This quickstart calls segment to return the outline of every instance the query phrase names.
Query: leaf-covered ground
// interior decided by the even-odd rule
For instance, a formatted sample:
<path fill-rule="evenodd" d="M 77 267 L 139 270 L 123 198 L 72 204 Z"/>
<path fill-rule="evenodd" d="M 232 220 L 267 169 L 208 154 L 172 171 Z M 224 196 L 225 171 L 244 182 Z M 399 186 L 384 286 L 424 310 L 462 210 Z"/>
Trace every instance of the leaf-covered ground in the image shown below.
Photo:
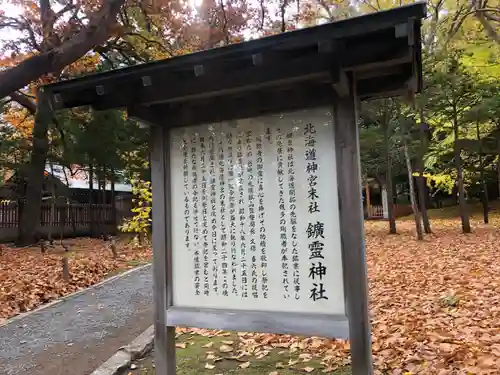
<path fill-rule="evenodd" d="M 324 368 L 320 358 L 315 358 L 297 348 L 291 350 L 287 345 L 283 346 L 281 342 L 275 342 L 268 345 L 260 345 L 255 352 L 238 353 L 233 349 L 240 346 L 236 344 L 240 339 L 245 344 L 243 333 L 238 337 L 226 332 L 222 333 L 200 330 L 196 332 L 188 332 L 180 333 L 177 339 L 176 349 L 177 355 L 176 362 L 178 375 L 215 375 L 219 374 L 230 375 L 236 374 L 241 375 L 298 375 L 302 374 L 321 375 Z M 151 353 L 148 357 L 133 364 L 125 374 L 130 375 L 155 375 L 153 355 Z M 330 372 L 331 375 L 351 375 L 349 365 Z"/>
<path fill-rule="evenodd" d="M 435 233 L 422 242 L 414 241 L 413 223 L 409 221 L 398 224 L 399 235 L 387 236 L 385 223 L 368 223 L 367 228 L 367 251 L 374 360 L 378 370 L 390 370 L 397 374 L 406 371 L 415 374 L 500 374 L 500 265 L 498 261 L 500 246 L 500 225 L 498 218 L 493 218 L 493 225 L 485 226 L 473 219 L 474 233 L 466 235 L 460 234 L 460 223 L 456 220 L 436 220 L 432 223 Z"/>
<path fill-rule="evenodd" d="M 85 238 L 63 240 L 64 245 L 70 250 L 66 253 L 58 241 L 43 255 L 38 246 L 20 249 L 0 244 L 0 324 L 7 318 L 34 309 L 40 305 L 94 284 L 114 274 L 139 265 L 151 260 L 151 248 L 133 246 L 127 241 L 117 241 L 118 259 L 113 259 L 110 243 L 101 240 Z M 70 276 L 69 282 L 62 279 L 62 259 L 64 255 L 68 257 Z"/>
<path fill-rule="evenodd" d="M 398 223 L 398 235 L 387 236 L 387 222 L 370 222 L 366 224 L 367 257 L 369 278 L 374 364 L 377 374 L 408 375 L 417 374 L 436 375 L 500 374 L 500 243 L 500 220 L 494 216 L 489 226 L 481 225 L 475 216 L 472 221 L 474 233 L 466 235 L 460 234 L 460 223 L 455 218 L 434 220 L 432 224 L 435 233 L 418 243 L 414 238 L 414 225 L 409 219 Z M 349 374 L 349 344 L 345 341 L 263 334 L 241 333 L 238 341 L 231 334 L 197 329 L 178 329 L 178 368 L 181 373 L 190 374 L 204 373 L 211 374 L 263 374 L 284 375 L 307 372 L 318 373 Z M 227 368 L 228 358 L 233 356 L 234 345 L 238 359 Z M 154 374 L 154 367 L 139 367 L 144 374 Z M 207 341 L 213 345 L 200 350 L 200 342 Z M 247 368 L 241 369 L 243 362 Z"/>
<path fill-rule="evenodd" d="M 466 235 L 460 234 L 460 222 L 455 218 L 435 219 L 442 216 L 433 214 L 433 233 L 422 242 L 414 240 L 414 224 L 408 220 L 398 222 L 398 235 L 388 235 L 386 222 L 370 222 L 366 224 L 366 236 L 374 362 L 377 374 L 438 374 L 500 374 L 500 234 L 500 217 L 493 217 L 490 225 L 479 224 L 477 215 L 472 219 L 473 233 Z M 237 339 L 232 334 L 196 329 L 178 331 L 179 356 L 185 351 L 185 361 L 195 358 L 200 367 L 200 373 L 214 374 L 239 372 L 252 374 L 251 369 L 256 369 L 257 373 L 285 375 L 300 372 L 343 374 L 347 371 L 349 362 L 349 344 L 345 341 L 263 334 L 241 333 Z M 63 248 L 50 249 L 48 254 L 42 256 L 38 249 L 4 249 L 0 259 L 0 316 L 8 317 L 99 281 L 113 273 L 150 259 L 150 249 L 119 246 L 120 260 L 114 260 L 106 242 L 86 239 L 68 240 L 72 278 L 68 284 L 62 280 L 61 263 Z M 213 344 L 200 350 L 196 344 L 201 339 Z M 236 368 L 224 368 L 228 362 Z M 234 341 L 225 345 L 222 341 Z M 189 349 L 197 351 L 195 356 Z M 235 356 L 239 359 L 226 360 Z"/>

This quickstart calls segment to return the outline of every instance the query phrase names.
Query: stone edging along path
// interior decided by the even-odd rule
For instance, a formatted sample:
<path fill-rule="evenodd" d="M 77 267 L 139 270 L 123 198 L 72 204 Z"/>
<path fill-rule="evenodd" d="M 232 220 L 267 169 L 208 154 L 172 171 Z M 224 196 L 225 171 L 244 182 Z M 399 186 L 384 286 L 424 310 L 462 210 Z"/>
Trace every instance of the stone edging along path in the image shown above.
<path fill-rule="evenodd" d="M 47 303 L 40 306 L 30 311 L 16 315 L 6 320 L 2 323 L 0 323 L 0 327 L 4 326 L 24 318 L 32 314 L 40 311 L 62 302 L 68 299 L 75 297 L 84 293 L 93 288 L 95 288 L 107 283 L 125 276 L 129 274 L 144 268 L 148 267 L 153 263 L 149 263 L 136 267 L 132 268 L 126 271 L 110 277 L 88 287 L 69 294 Z"/>
<path fill-rule="evenodd" d="M 114 355 L 118 349 L 128 344 L 149 327 L 153 321 L 153 285 L 151 265 L 145 265 L 107 280 L 28 313 L 10 320 L 8 324 L 0 327 L 0 366 L 2 375 L 52 375 L 56 374 L 75 375 L 88 375 Z"/>
<path fill-rule="evenodd" d="M 141 334 L 128 345 L 121 348 L 109 359 L 92 373 L 91 375 L 119 375 L 130 366 L 133 361 L 143 357 L 153 349 L 154 335 L 154 325 L 151 325 L 148 329 Z"/>

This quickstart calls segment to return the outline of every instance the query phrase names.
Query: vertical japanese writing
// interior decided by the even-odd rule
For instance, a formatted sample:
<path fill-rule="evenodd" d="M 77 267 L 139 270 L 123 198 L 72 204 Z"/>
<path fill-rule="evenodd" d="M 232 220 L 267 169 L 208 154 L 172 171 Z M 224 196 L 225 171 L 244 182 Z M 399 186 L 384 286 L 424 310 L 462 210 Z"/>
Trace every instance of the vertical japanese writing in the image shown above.
<path fill-rule="evenodd" d="M 247 218 L 245 197 L 245 180 L 244 145 L 244 133 L 240 133 L 238 137 L 237 146 L 238 179 L 238 190 L 239 194 L 238 198 L 239 218 L 239 227 L 240 231 L 239 233 L 240 259 L 241 281 L 241 297 L 246 298 L 248 297 L 248 273 L 246 256 L 247 258 L 247 248 L 245 226 Z"/>
<path fill-rule="evenodd" d="M 226 193 L 225 163 L 224 144 L 225 140 L 223 134 L 221 134 L 218 142 L 219 146 L 218 152 L 219 194 L 220 225 L 220 239 L 221 253 L 223 253 L 227 267 L 227 246 L 228 242 L 226 224 Z M 214 279 L 214 285 L 218 278 L 218 257 L 217 251 L 214 251 L 213 267 Z M 227 272 L 223 277 L 223 284 L 226 279 L 226 294 L 227 292 Z"/>
<path fill-rule="evenodd" d="M 292 254 L 292 262 L 293 272 L 292 270 L 294 298 L 297 300 L 300 299 L 300 292 L 301 288 L 300 277 L 300 267 L 298 243 L 297 224 L 297 217 L 296 210 L 297 210 L 296 201 L 295 160 L 293 138 L 293 132 L 287 134 L 287 160 L 288 194 L 289 228 L 291 232 L 290 234 Z"/>
<path fill-rule="evenodd" d="M 259 226 L 259 234 L 258 239 L 259 243 L 260 255 L 261 289 L 263 298 L 267 300 L 269 291 L 267 267 L 268 267 L 267 246 L 267 236 L 265 222 L 264 218 L 265 214 L 264 199 L 264 171 L 263 148 L 263 141 L 264 135 L 256 136 L 256 163 L 257 178 L 256 182 L 257 186 L 258 208 L 257 218 Z"/>
<path fill-rule="evenodd" d="M 216 167 L 216 149 L 215 140 L 213 134 L 211 133 L 208 138 L 209 169 L 208 178 L 210 186 L 210 235 L 211 239 L 210 240 L 212 251 L 212 271 L 217 268 L 217 259 L 216 257 L 218 252 L 217 245 L 217 216 L 216 214 L 217 210 Z M 213 271 L 212 289 L 217 295 L 218 291 L 218 274 Z M 209 265 L 207 265 L 208 270 Z"/>
<path fill-rule="evenodd" d="M 191 237 L 192 233 L 190 224 L 191 210 L 191 201 L 189 168 L 190 157 L 189 156 L 190 149 L 188 140 L 182 139 L 183 169 L 184 202 L 184 243 L 188 252 L 192 247 Z M 194 275 L 193 280 L 196 295 L 200 295 L 200 287 L 199 264 L 199 259 L 194 252 L 193 259 L 193 263 Z"/>
<path fill-rule="evenodd" d="M 227 181 L 228 191 L 229 215 L 229 223 L 230 231 L 228 240 L 228 231 L 225 222 L 221 223 L 221 232 L 224 236 L 224 239 L 221 244 L 221 264 L 223 281 L 222 282 L 222 295 L 226 297 L 229 296 L 228 269 L 228 256 L 227 247 L 229 242 L 232 250 L 236 246 L 235 227 L 235 208 L 234 185 L 233 158 L 233 138 L 232 133 L 229 132 L 226 136 L 227 149 L 228 177 Z M 227 210 L 224 201 L 225 211 Z M 233 258 L 231 262 L 235 262 Z M 233 257 L 233 252 L 231 256 Z"/>
<path fill-rule="evenodd" d="M 316 131 L 315 126 L 311 123 L 307 123 L 304 129 L 305 143 L 305 154 L 308 189 L 308 210 L 309 216 L 308 225 L 306 231 L 308 242 L 310 265 L 308 278 L 312 280 L 312 287 L 310 290 L 309 298 L 315 301 L 323 299 L 328 299 L 325 288 L 323 283 L 323 279 L 326 274 L 327 269 L 321 261 L 324 257 L 323 255 L 324 241 L 324 223 L 316 220 L 315 216 L 320 212 L 319 197 L 317 189 L 319 174 L 319 166 L 317 162 L 316 139 Z"/>
<path fill-rule="evenodd" d="M 250 239 L 250 243 L 249 250 L 251 258 L 251 294 L 253 298 L 259 298 L 258 287 L 257 254 L 256 235 L 256 218 L 255 191 L 254 178 L 255 180 L 254 171 L 254 163 L 253 136 L 252 131 L 247 131 L 246 136 L 246 147 L 247 169 L 248 190 L 247 194 L 248 198 L 248 211 L 249 227 L 248 231 Z"/>
<path fill-rule="evenodd" d="M 237 260 L 238 256 L 237 251 L 237 245 L 236 222 L 237 219 L 235 186 L 239 186 L 240 182 L 241 167 L 240 163 L 242 162 L 240 158 L 237 153 L 237 158 L 236 163 L 237 169 L 236 180 L 234 177 L 234 166 L 235 164 L 232 155 L 230 160 L 232 165 L 233 183 L 231 187 L 230 194 L 230 236 L 231 258 L 231 265 L 232 287 L 232 295 L 238 296 L 239 292 L 237 288 Z"/>
<path fill-rule="evenodd" d="M 290 298 L 289 281 L 289 262 L 286 215 L 285 192 L 284 153 L 285 155 L 283 134 L 279 127 L 276 132 L 277 160 L 277 173 L 279 197 L 278 203 L 279 215 L 279 237 L 281 252 L 282 281 L 284 293 L 284 298 L 286 299 Z"/>
<path fill-rule="evenodd" d="M 205 137 L 199 136 L 200 158 L 201 188 L 201 202 L 202 224 L 201 236 L 202 238 L 202 245 L 204 261 L 204 274 L 208 272 L 209 238 L 208 237 L 209 232 L 208 229 L 208 196 L 207 191 L 208 187 L 207 178 L 207 153 L 205 141 Z M 207 275 L 205 275 L 204 292 L 205 295 L 208 295 L 209 285 L 208 285 Z"/>
<path fill-rule="evenodd" d="M 200 243 L 200 238 L 199 231 L 200 231 L 198 215 L 199 215 L 199 202 L 198 183 L 197 160 L 197 134 L 193 133 L 191 137 L 190 147 L 191 169 L 192 206 L 193 231 L 193 235 L 194 259 L 195 281 L 195 292 L 198 296 L 200 293 Z"/>

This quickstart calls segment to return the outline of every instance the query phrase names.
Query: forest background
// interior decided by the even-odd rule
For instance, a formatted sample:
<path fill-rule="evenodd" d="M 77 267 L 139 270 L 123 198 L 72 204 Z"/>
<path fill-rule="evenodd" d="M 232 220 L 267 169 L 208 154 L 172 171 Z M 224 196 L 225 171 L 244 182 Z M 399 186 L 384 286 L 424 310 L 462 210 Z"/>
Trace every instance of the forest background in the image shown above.
<path fill-rule="evenodd" d="M 108 0 L 2 0 L 0 4 L 0 99 L 0 186 L 14 172 L 23 177 L 18 189 L 19 198 L 28 202 L 21 218 L 19 242 L 28 245 L 36 240 L 36 228 L 43 191 L 44 172 L 47 165 L 63 165 L 72 175 L 82 171 L 98 180 L 97 189 L 107 182 L 131 182 L 136 196 L 136 216 L 124 224 L 123 230 L 142 232 L 149 230 L 150 193 L 148 131 L 120 111 L 94 111 L 89 108 L 79 108 L 56 113 L 49 125 L 37 120 L 37 89 L 40 85 L 101 71 L 139 64 L 269 35 L 405 5 L 407 1 L 367 0 L 165 0 L 160 1 Z M 483 202 L 485 219 L 488 213 L 488 199 L 500 197 L 500 6 L 499 0 L 430 0 L 428 4 L 428 16 L 423 25 L 424 91 L 410 102 L 399 99 L 385 99 L 362 103 L 360 141 L 364 183 L 375 183 L 388 195 L 389 231 L 396 232 L 394 204 L 404 199 L 412 204 L 418 237 L 431 230 L 426 208 L 440 206 L 447 200 L 459 203 L 462 231 L 471 232 L 467 203 L 476 198 Z"/>

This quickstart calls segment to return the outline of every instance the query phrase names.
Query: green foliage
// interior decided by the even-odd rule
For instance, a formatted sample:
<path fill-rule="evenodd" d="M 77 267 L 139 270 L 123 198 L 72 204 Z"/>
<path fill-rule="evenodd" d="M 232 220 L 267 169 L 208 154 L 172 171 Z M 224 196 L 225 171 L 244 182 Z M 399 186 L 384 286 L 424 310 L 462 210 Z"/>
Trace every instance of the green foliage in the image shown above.
<path fill-rule="evenodd" d="M 404 140 L 406 140 L 412 155 L 417 155 L 420 146 L 416 132 L 417 128 L 413 113 L 397 99 L 382 99 L 363 104 L 361 115 L 362 121 L 360 132 L 360 148 L 362 173 L 365 178 L 376 178 L 380 184 L 385 182 L 388 166 L 387 151 L 390 157 L 392 173 L 395 180 L 406 180 L 407 173 L 403 150 Z"/>
<path fill-rule="evenodd" d="M 498 144 L 498 135 L 500 107 L 498 97 L 498 83 L 493 84 L 489 78 L 470 68 L 465 62 L 470 55 L 459 49 L 448 49 L 446 56 L 438 54 L 426 57 L 426 69 L 425 74 L 426 88 L 418 103 L 425 108 L 428 123 L 432 130 L 432 136 L 429 148 L 424 158 L 426 171 L 430 181 L 436 189 L 449 193 L 454 188 L 456 176 L 455 151 L 458 147 L 463 170 L 463 179 L 466 187 L 471 188 L 479 182 L 480 170 L 494 170 Z"/>

